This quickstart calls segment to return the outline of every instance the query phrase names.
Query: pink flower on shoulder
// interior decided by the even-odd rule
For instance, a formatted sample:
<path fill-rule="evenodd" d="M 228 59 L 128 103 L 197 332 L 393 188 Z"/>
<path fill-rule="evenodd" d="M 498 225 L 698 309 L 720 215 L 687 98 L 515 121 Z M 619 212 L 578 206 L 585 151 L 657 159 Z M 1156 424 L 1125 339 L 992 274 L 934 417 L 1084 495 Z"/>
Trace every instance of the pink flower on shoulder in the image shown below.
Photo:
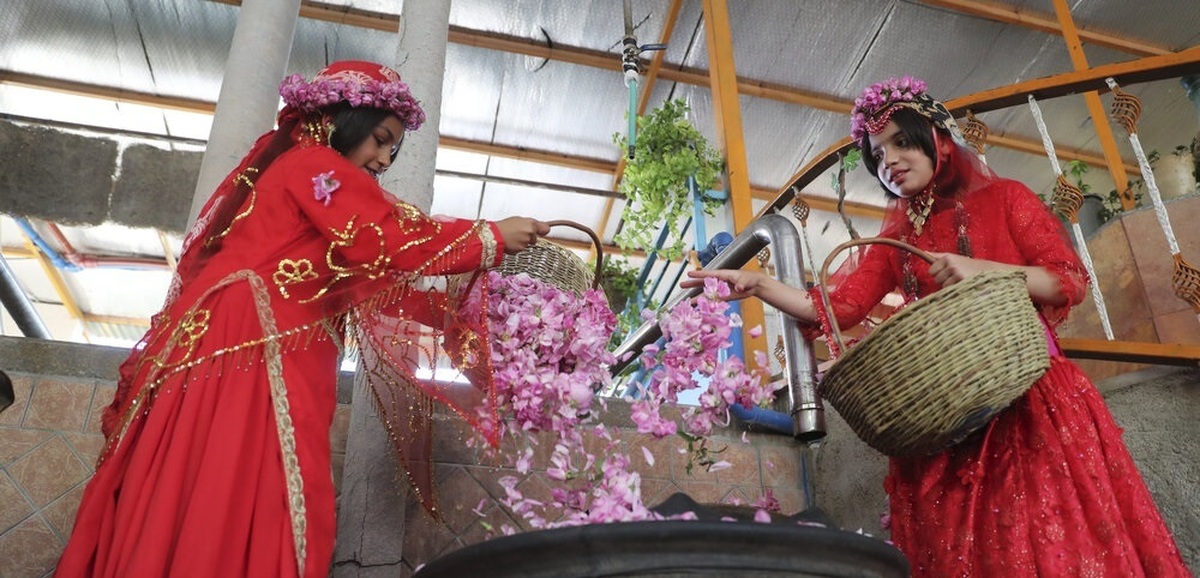
<path fill-rule="evenodd" d="M 314 192 L 314 196 L 317 201 L 321 202 L 328 207 L 332 199 L 332 193 L 340 187 L 341 182 L 333 178 L 334 170 L 319 174 L 312 178 Z"/>

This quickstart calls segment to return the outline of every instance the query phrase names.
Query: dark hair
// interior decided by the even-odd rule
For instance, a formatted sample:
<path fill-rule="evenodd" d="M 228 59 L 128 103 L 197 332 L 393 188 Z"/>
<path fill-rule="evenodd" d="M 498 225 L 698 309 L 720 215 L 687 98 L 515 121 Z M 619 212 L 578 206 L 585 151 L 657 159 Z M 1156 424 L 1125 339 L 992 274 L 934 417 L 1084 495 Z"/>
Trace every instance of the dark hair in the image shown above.
<path fill-rule="evenodd" d="M 355 108 L 343 102 L 328 112 L 335 128 L 329 140 L 330 147 L 343 155 L 348 154 L 370 136 L 375 128 L 389 116 L 393 114 L 390 110 L 375 108 Z M 398 146 L 390 153 L 393 161 L 398 153 Z"/>

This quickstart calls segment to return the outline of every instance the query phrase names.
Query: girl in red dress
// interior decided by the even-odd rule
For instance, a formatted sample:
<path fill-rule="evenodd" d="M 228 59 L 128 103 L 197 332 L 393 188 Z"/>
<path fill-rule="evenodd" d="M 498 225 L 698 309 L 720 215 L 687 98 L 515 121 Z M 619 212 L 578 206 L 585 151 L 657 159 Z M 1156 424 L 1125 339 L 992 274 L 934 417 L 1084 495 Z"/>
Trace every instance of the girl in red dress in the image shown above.
<path fill-rule="evenodd" d="M 375 401 L 387 419 L 397 398 L 421 398 L 393 388 L 418 385 L 416 367 L 434 357 L 443 331 L 454 332 L 458 361 L 473 359 L 472 344 L 487 344 L 485 319 L 477 306 L 482 276 L 473 275 L 533 243 L 549 227 L 533 219 L 514 217 L 495 222 L 432 218 L 386 193 L 375 180 L 389 167 L 406 132 L 420 127 L 425 115 L 395 71 L 375 63 L 346 61 L 332 64 L 309 82 L 295 74 L 280 85 L 285 104 L 276 129 L 263 135 L 208 202 L 188 236 L 166 304 L 121 369 L 116 395 L 101 421 L 107 443 L 83 497 L 70 540 L 55 572 L 57 577 L 323 577 L 328 575 L 335 537 L 335 494 L 331 471 L 329 433 L 335 408 L 338 363 L 348 336 L 354 336 L 371 373 L 388 377 L 373 380 Z M 402 449 L 404 424 L 388 422 L 389 436 Z M 486 392 L 456 393 L 465 406 L 487 399 Z"/>
<path fill-rule="evenodd" d="M 863 152 L 864 164 L 876 176 L 891 200 L 879 235 L 901 240 L 933 254 L 932 265 L 888 245 L 871 245 L 841 266 L 828 283 L 834 313 L 842 327 L 860 322 L 887 293 L 899 288 L 907 303 L 982 271 L 1016 269 L 1025 272 L 1029 294 L 1046 325 L 1051 362 L 1049 371 L 1017 401 L 977 433 L 947 450 L 930 456 L 891 458 L 884 486 L 889 496 L 892 540 L 910 559 L 914 577 L 1087 576 L 1119 578 L 1191 576 L 1123 443 L 1120 431 L 1092 382 L 1055 345 L 1053 329 L 1084 296 L 1088 278 L 1059 221 L 1033 192 L 1018 182 L 996 177 L 964 143 L 946 107 L 927 95 L 922 81 L 906 77 L 870 86 L 857 101 L 852 113 L 852 135 Z M 801 320 L 818 323 L 825 311 L 813 305 L 819 293 L 789 287 L 759 271 L 692 271 L 687 286 L 698 285 L 704 277 L 717 277 L 732 284 L 735 298 L 754 296 Z"/>

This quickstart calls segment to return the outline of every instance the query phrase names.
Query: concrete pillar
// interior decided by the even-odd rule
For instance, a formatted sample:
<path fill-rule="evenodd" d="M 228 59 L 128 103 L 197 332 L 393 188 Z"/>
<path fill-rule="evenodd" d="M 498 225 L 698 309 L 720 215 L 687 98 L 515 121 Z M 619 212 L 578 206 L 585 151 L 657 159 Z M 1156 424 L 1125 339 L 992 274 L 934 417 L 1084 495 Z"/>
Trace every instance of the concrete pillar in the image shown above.
<path fill-rule="evenodd" d="M 403 475 L 397 475 L 397 463 L 370 399 L 365 395 L 356 395 L 352 405 L 338 514 L 338 531 L 332 576 L 336 578 L 387 578 L 402 575 L 402 548 L 405 530 L 405 507 L 408 491 Z M 400 36 L 395 68 L 421 103 L 428 118 L 421 129 L 406 136 L 400 154 L 382 180 L 382 186 L 399 198 L 425 211 L 431 209 L 442 91 L 449 26 L 450 0 L 421 0 L 405 2 L 401 11 Z M 361 370 L 356 378 L 356 393 L 365 391 Z"/>
<path fill-rule="evenodd" d="M 206 201 L 224 177 L 236 167 L 258 136 L 272 128 L 279 106 L 278 86 L 287 68 L 300 7 L 300 0 L 243 0 L 230 49 L 218 102 L 189 213 L 188 224 L 194 222 Z"/>

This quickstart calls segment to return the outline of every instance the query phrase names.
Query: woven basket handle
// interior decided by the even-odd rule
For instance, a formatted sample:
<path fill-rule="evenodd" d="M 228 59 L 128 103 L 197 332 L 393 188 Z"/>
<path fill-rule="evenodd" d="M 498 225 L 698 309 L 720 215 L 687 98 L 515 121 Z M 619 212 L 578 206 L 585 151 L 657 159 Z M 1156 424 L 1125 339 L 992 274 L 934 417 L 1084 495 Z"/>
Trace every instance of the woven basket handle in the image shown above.
<path fill-rule="evenodd" d="M 828 269 L 834 258 L 841 252 L 851 247 L 870 244 L 884 244 L 893 246 L 910 252 L 928 263 L 932 264 L 934 259 L 930 254 L 911 245 L 895 239 L 884 237 L 873 237 L 869 238 L 853 239 L 843 243 L 834 248 L 825 259 L 821 269 L 818 286 L 822 299 L 821 305 L 825 308 L 827 315 L 839 352 L 845 353 L 845 348 L 839 325 L 831 306 L 826 285 L 828 274 Z"/>
<path fill-rule="evenodd" d="M 561 226 L 565 226 L 576 229 L 586 234 L 590 237 L 596 248 L 596 262 L 592 288 L 594 289 L 599 286 L 601 279 L 602 265 L 604 256 L 602 242 L 596 233 L 588 227 L 573 221 L 567 220 L 553 220 L 545 222 L 549 227 Z"/>

